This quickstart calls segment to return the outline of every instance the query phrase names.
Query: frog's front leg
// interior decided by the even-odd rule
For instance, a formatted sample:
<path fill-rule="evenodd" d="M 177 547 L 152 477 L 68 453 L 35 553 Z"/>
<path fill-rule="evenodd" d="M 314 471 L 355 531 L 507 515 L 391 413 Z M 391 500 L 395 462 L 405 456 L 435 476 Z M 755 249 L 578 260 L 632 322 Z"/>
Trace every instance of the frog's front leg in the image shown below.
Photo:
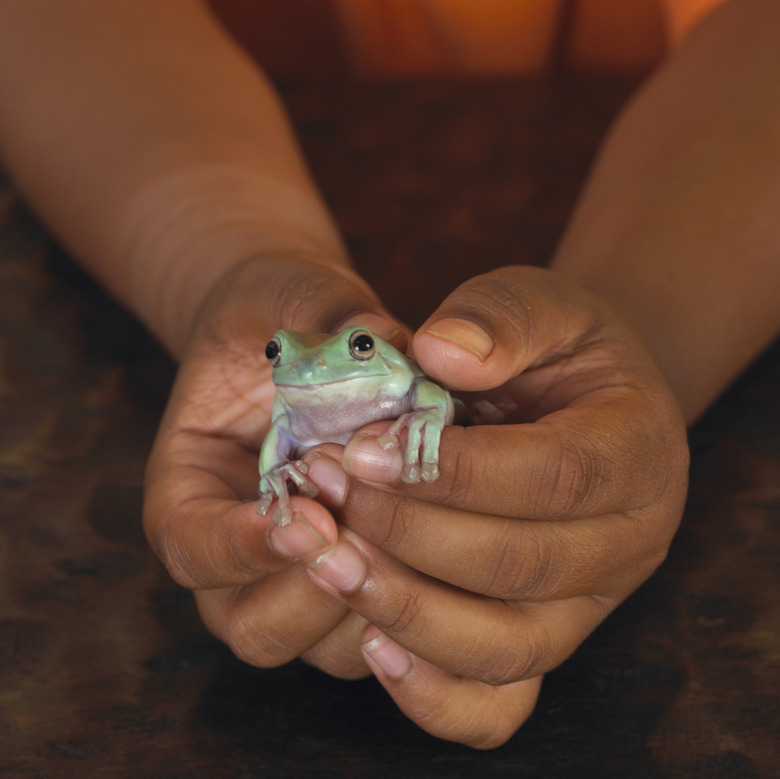
<path fill-rule="evenodd" d="M 412 396 L 413 411 L 401 415 L 387 431 L 379 437 L 378 444 L 387 451 L 399 446 L 399 434 L 405 426 L 408 430 L 408 435 L 401 478 L 404 482 L 412 484 L 422 481 L 435 481 L 439 475 L 439 451 L 442 429 L 453 420 L 454 412 L 453 402 L 448 392 L 429 380 L 425 379 L 418 379 L 413 389 Z"/>
<path fill-rule="evenodd" d="M 299 493 L 307 497 L 314 497 L 317 492 L 316 486 L 307 476 L 307 466 L 300 460 L 292 461 L 291 458 L 295 445 L 286 423 L 286 415 L 276 418 L 262 445 L 259 466 L 260 476 L 257 512 L 263 515 L 267 514 L 276 498 L 278 505 L 272 517 L 273 521 L 280 526 L 287 526 L 292 521 L 292 511 L 289 499 L 288 482 L 292 481 L 296 486 Z"/>

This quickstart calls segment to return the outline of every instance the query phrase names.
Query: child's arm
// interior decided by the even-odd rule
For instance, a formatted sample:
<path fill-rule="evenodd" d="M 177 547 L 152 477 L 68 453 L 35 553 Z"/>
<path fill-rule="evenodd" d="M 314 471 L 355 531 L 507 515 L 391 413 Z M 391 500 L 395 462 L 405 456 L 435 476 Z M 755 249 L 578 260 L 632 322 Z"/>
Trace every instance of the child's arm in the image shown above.
<path fill-rule="evenodd" d="M 339 237 L 307 173 L 278 100 L 268 82 L 222 30 L 199 0 L 29 0 L 0 3 L 0 158 L 35 209 L 87 269 L 138 315 L 175 355 L 180 355 L 197 309 L 220 275 L 251 255 L 301 255 L 335 267 L 347 265 Z"/>
<path fill-rule="evenodd" d="M 694 420 L 776 335 L 780 326 L 780 99 L 780 4 L 772 0 L 734 0 L 712 13 L 639 93 L 613 129 L 551 267 L 612 303 L 650 349 L 680 402 L 689 423 Z"/>

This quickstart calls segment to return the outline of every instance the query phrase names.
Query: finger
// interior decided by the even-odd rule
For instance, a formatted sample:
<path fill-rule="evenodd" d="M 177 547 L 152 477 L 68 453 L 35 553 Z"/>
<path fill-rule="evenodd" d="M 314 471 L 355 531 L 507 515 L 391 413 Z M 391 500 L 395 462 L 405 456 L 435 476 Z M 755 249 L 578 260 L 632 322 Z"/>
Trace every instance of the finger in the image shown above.
<path fill-rule="evenodd" d="M 594 594 L 623 598 L 653 572 L 663 560 L 674 532 L 671 522 L 668 531 L 649 528 L 647 519 L 636 513 L 609 514 L 586 519 L 543 522 L 495 516 L 459 510 L 374 489 L 354 480 L 340 517 L 347 527 L 412 568 L 431 577 L 471 592 L 506 600 L 540 601 L 559 600 Z"/>
<path fill-rule="evenodd" d="M 367 663 L 377 678 L 407 717 L 429 733 L 437 737 L 465 744 L 478 749 L 490 749 L 503 745 L 530 716 L 538 697 L 542 679 L 538 677 L 497 687 L 449 673 L 415 656 L 372 626 L 363 636 L 363 649 Z"/>
<path fill-rule="evenodd" d="M 293 567 L 243 587 L 196 591 L 195 595 L 201 616 L 208 629 L 229 647 L 238 658 L 252 665 L 267 668 L 287 663 L 309 650 L 339 626 L 349 614 L 348 608 L 315 586 L 302 568 Z M 359 640 L 354 638 L 352 657 L 341 657 L 341 663 L 324 670 L 341 670 L 354 673 L 357 665 L 365 669 L 359 650 Z"/>
<path fill-rule="evenodd" d="M 144 508 L 144 528 L 150 544 L 176 581 L 184 586 L 196 588 L 220 588 L 249 583 L 289 565 L 291 559 L 298 559 L 325 549 L 337 539 L 337 532 L 334 520 L 326 509 L 316 502 L 302 498 L 293 498 L 294 521 L 286 528 L 277 527 L 268 516 L 257 515 L 255 501 L 245 502 L 218 473 L 212 472 L 212 460 L 220 463 L 219 453 L 229 462 L 231 449 L 240 448 L 228 442 L 215 449 L 215 443 L 200 436 L 181 434 L 155 448 L 147 472 Z M 213 457 L 203 458 L 206 444 L 211 446 Z"/>
<path fill-rule="evenodd" d="M 207 347 L 240 344 L 247 350 L 262 355 L 267 341 L 277 328 L 316 332 L 339 331 L 352 322 L 362 324 L 387 340 L 405 339 L 401 325 L 386 309 L 368 284 L 351 269 L 343 265 L 326 264 L 297 254 L 275 253 L 249 259 L 236 267 L 224 277 L 210 296 L 199 319 L 198 330 L 194 342 L 202 341 Z M 228 298 L 230 305 L 223 305 Z"/>
<path fill-rule="evenodd" d="M 267 668 L 280 666 L 297 658 L 336 678 L 359 679 L 370 673 L 361 651 L 360 640 L 367 625 L 366 620 L 315 586 L 301 568 L 292 568 L 245 587 L 195 591 L 195 597 L 202 620 L 211 633 L 228 646 L 239 659 L 253 666 Z"/>
<path fill-rule="evenodd" d="M 309 474 L 320 490 L 320 499 L 338 511 L 341 521 L 350 529 L 416 570 L 461 588 L 495 598 L 546 601 L 597 593 L 624 597 L 663 563 L 677 524 L 675 511 L 624 510 L 572 521 L 568 519 L 540 521 L 515 518 L 462 509 L 413 497 L 414 488 L 408 488 L 409 495 L 347 477 L 339 463 L 340 447 L 324 447 L 310 461 Z M 384 457 L 384 451 L 377 446 L 377 456 Z"/>
<path fill-rule="evenodd" d="M 540 604 L 513 603 L 487 598 L 446 585 L 411 569 L 348 531 L 344 531 L 338 543 L 309 564 L 309 574 L 317 585 L 333 595 L 414 654 L 454 674 L 493 684 L 504 684 L 542 674 L 561 663 L 614 607 L 615 601 L 606 598 L 586 597 Z"/>
<path fill-rule="evenodd" d="M 667 425 L 662 412 L 652 414 L 638 390 L 629 387 L 600 390 L 576 408 L 562 410 L 534 424 L 466 427 L 448 426 L 443 432 L 440 450 L 440 476 L 435 482 L 406 486 L 400 482 L 401 456 L 397 451 L 384 451 L 377 441 L 377 428 L 364 429 L 345 446 L 341 465 L 350 476 L 374 483 L 390 485 L 399 493 L 475 512 L 546 520 L 598 515 L 640 509 L 672 493 L 686 474 L 684 431 Z"/>

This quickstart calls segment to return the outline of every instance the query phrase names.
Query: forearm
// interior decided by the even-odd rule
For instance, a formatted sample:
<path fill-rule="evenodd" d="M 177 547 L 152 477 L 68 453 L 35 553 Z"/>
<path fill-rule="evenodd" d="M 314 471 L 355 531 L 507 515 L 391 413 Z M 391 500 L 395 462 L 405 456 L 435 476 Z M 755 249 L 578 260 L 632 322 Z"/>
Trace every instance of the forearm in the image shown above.
<path fill-rule="evenodd" d="M 776 96 L 780 78 L 780 7 L 775 0 L 736 0 L 714 13 L 645 87 L 624 112 L 607 141 L 551 266 L 610 301 L 643 339 L 673 387 L 688 420 L 692 422 L 777 333 L 780 326 L 780 220 L 780 106 Z"/>
<path fill-rule="evenodd" d="M 198 306 L 217 278 L 245 257 L 264 252 L 298 253 L 335 264 L 346 264 L 343 247 L 299 155 L 285 117 L 272 88 L 224 34 L 197 0 L 29 0 L 0 3 L 0 157 L 30 202 L 85 267 L 132 309 L 175 354 L 181 349 Z"/>

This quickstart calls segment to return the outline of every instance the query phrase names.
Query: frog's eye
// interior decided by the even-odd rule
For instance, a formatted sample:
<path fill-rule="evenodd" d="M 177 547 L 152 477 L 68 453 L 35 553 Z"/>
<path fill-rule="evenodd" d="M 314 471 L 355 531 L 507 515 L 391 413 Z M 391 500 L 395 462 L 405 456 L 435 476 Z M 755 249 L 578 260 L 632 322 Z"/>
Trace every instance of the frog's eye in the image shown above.
<path fill-rule="evenodd" d="M 275 338 L 268 342 L 265 351 L 265 356 L 274 367 L 276 367 L 280 361 L 282 349 L 281 344 L 278 338 Z"/>
<path fill-rule="evenodd" d="M 355 331 L 350 337 L 349 342 L 350 351 L 353 357 L 359 360 L 364 361 L 371 359 L 375 353 L 375 343 L 371 334 L 363 330 Z"/>

